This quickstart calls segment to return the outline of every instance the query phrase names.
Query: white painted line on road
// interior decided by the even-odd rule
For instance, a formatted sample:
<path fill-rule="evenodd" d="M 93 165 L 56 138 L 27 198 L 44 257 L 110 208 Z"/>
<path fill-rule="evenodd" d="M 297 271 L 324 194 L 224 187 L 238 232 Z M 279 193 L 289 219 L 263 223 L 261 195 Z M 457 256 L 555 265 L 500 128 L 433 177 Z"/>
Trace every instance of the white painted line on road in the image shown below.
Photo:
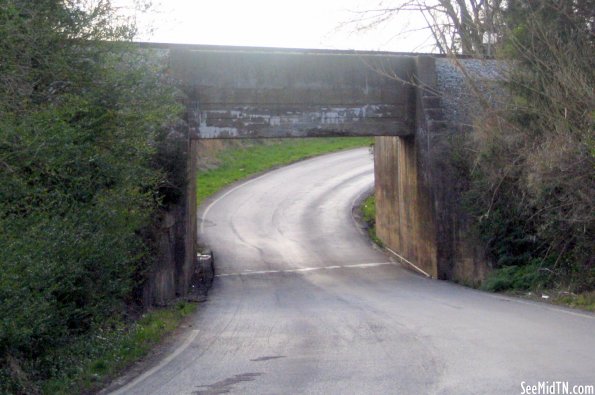
<path fill-rule="evenodd" d="M 378 263 L 365 263 L 345 265 L 340 266 L 338 265 L 319 267 L 313 267 L 290 269 L 278 270 L 274 270 L 254 271 L 248 270 L 244 272 L 234 273 L 224 273 L 215 275 L 215 277 L 243 276 L 259 274 L 282 273 L 295 273 L 316 271 L 325 270 L 334 270 L 344 268 L 365 268 L 381 266 L 388 265 L 394 265 L 394 262 L 380 262 Z"/>
<path fill-rule="evenodd" d="M 250 274 L 261 274 L 276 273 L 279 271 L 275 270 L 264 270 L 262 271 L 250 271 Z"/>
<path fill-rule="evenodd" d="M 420 272 L 429 278 L 433 277 L 432 276 L 417 266 L 413 263 L 402 256 L 391 249 L 387 247 L 383 247 L 387 250 L 402 260 L 406 262 Z"/>
<path fill-rule="evenodd" d="M 378 266 L 394 264 L 391 262 L 384 262 L 382 263 L 366 263 L 350 265 L 346 265 L 343 267 L 350 268 L 359 268 L 374 267 Z"/>
<path fill-rule="evenodd" d="M 183 344 L 178 348 L 171 354 L 157 365 L 126 385 L 111 393 L 110 395 L 121 395 L 126 393 L 131 390 L 131 388 L 135 386 L 164 367 L 179 355 L 189 346 L 199 333 L 199 330 L 192 330 L 190 334 Z"/>
<path fill-rule="evenodd" d="M 527 305 L 541 307 L 548 310 L 584 318 L 595 319 L 595 315 L 586 311 L 584 312 L 571 310 L 571 307 L 558 306 L 551 304 L 538 301 L 528 300 L 524 300 L 517 297 L 508 297 L 497 294 L 494 294 L 487 292 L 486 295 L 493 298 L 503 301 L 522 304 Z"/>

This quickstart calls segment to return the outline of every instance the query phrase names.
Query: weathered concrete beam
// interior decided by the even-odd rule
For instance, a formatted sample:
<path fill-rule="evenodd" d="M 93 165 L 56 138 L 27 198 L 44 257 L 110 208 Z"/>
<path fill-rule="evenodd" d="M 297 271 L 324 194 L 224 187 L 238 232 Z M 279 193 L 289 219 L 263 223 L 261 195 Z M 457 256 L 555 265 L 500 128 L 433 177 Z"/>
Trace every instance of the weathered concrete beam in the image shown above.
<path fill-rule="evenodd" d="M 223 106 L 210 110 L 202 110 L 197 102 L 194 106 L 195 122 L 198 128 L 197 134 L 199 138 L 207 139 L 218 138 L 256 138 L 279 137 L 358 136 L 407 135 L 411 133 L 411 126 L 404 122 L 399 115 L 401 110 L 398 106 L 382 105 L 365 105 L 357 107 L 317 107 L 309 105 L 298 108 L 283 108 L 279 106 Z"/>
<path fill-rule="evenodd" d="M 400 136 L 413 135 L 415 128 L 415 93 L 413 87 L 405 82 L 413 80 L 414 58 L 408 56 L 362 53 L 346 53 L 339 51 L 295 51 L 270 49 L 208 48 L 193 49 L 183 48 L 170 50 L 170 67 L 172 74 L 180 83 L 188 98 L 188 117 L 191 134 L 194 138 L 316 137 L 321 136 Z"/>

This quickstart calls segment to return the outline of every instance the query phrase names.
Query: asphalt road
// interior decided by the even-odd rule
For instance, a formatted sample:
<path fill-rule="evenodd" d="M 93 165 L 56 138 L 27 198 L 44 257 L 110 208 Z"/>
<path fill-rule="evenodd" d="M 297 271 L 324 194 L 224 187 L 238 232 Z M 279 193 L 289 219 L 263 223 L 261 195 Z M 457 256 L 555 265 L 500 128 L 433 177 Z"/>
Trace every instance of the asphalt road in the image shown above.
<path fill-rule="evenodd" d="M 565 381 L 572 385 L 595 385 L 595 315 L 522 300 L 485 293 L 448 283 L 427 279 L 406 270 L 375 249 L 357 228 L 351 212 L 354 200 L 373 186 L 373 163 L 367 149 L 358 149 L 304 161 L 266 174 L 222 192 L 199 212 L 200 238 L 214 249 L 217 275 L 207 302 L 201 304 L 190 329 L 169 351 L 169 357 L 161 361 L 148 372 L 121 389 L 120 393 L 136 394 L 521 394 L 525 385 L 537 385 L 539 381 Z"/>

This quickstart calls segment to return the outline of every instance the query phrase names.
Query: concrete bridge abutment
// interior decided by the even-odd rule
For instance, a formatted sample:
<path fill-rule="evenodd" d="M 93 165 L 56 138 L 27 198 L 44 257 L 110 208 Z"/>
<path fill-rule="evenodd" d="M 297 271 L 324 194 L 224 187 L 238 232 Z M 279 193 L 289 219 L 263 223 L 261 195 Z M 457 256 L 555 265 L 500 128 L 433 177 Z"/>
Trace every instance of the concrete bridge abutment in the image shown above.
<path fill-rule="evenodd" d="M 437 83 L 443 71 L 436 66 L 437 57 L 421 56 L 415 58 L 415 132 L 409 136 L 388 136 L 376 137 L 375 152 L 375 192 L 377 212 L 376 225 L 378 235 L 388 249 L 400 258 L 404 264 L 432 278 L 477 284 L 484 278 L 488 270 L 487 261 L 478 241 L 470 238 L 468 215 L 461 209 L 460 176 L 453 167 L 452 152 L 454 145 L 459 144 L 462 134 L 470 132 L 470 127 L 453 123 L 443 102 L 445 89 Z M 437 58 L 443 65 L 449 60 Z"/>
<path fill-rule="evenodd" d="M 442 114 L 440 99 L 435 90 L 435 67 L 434 58 L 427 56 L 415 57 L 415 72 L 411 82 L 415 90 L 415 106 L 416 110 L 414 132 L 409 137 L 386 136 L 376 137 L 374 158 L 375 166 L 375 192 L 377 212 L 376 226 L 378 235 L 389 250 L 399 257 L 404 264 L 432 278 L 447 278 L 444 246 L 440 244 L 439 219 L 436 197 L 435 162 L 436 147 L 446 127 Z"/>

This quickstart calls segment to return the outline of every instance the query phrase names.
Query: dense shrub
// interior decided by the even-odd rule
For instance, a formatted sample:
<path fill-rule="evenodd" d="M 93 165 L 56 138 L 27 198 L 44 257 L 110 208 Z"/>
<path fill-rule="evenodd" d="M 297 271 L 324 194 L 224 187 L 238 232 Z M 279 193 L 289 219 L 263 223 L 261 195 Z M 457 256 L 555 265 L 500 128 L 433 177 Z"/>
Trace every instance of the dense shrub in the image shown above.
<path fill-rule="evenodd" d="M 554 276 L 546 269 L 542 267 L 542 262 L 539 260 L 533 260 L 528 263 L 523 265 L 503 266 L 485 281 L 483 288 L 494 292 L 510 290 L 519 290 L 526 291 L 550 288 L 555 285 L 553 281 Z"/>
<path fill-rule="evenodd" d="M 116 16 L 109 2 L 97 2 L 45 0 L 40 1 L 0 0 L 0 384 L 0 392 L 36 392 L 35 382 L 57 373 L 45 364 L 43 369 L 27 370 L 33 360 L 42 360 L 48 351 L 65 346 L 78 336 L 87 334 L 120 316 L 134 286 L 134 275 L 149 263 L 149 246 L 142 236 L 161 200 L 159 193 L 163 186 L 177 184 L 169 178 L 179 170 L 173 165 L 163 170 L 163 149 L 155 143 L 166 141 L 167 127 L 179 112 L 174 91 L 163 84 L 160 67 L 125 42 L 131 39 L 135 29 Z"/>
<path fill-rule="evenodd" d="M 491 288 L 527 288 L 529 284 L 569 287 L 574 291 L 587 291 L 595 288 L 594 248 L 595 224 L 594 218 L 595 174 L 594 116 L 595 98 L 593 91 L 595 63 L 593 55 L 592 4 L 587 1 L 558 1 L 539 0 L 530 2 L 510 1 L 504 16 L 508 29 L 502 33 L 504 37 L 501 53 L 511 65 L 506 84 L 510 90 L 512 100 L 506 108 L 489 114 L 478 121 L 470 166 L 472 181 L 466 196 L 467 206 L 477 219 L 477 227 L 497 268 L 504 268 L 495 274 Z M 546 272 L 554 282 L 516 280 L 520 278 L 540 278 Z M 510 281 L 501 281 L 508 273 Z"/>

